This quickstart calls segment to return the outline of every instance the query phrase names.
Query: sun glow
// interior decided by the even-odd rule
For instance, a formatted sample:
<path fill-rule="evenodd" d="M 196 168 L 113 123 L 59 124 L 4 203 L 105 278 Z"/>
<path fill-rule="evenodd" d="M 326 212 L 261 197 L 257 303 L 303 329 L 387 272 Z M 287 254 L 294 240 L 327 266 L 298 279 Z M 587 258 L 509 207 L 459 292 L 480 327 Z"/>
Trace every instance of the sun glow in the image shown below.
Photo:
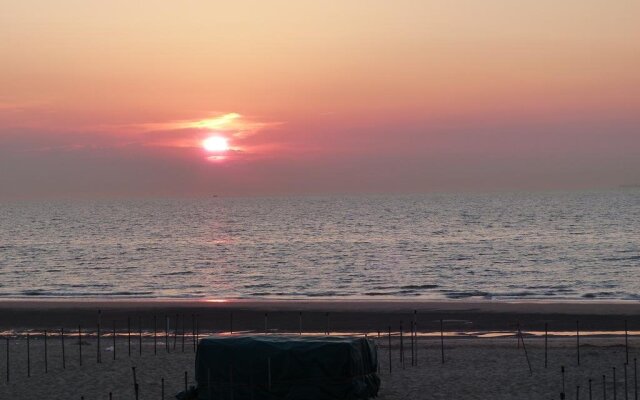
<path fill-rule="evenodd" d="M 229 150 L 229 146 L 228 139 L 220 136 L 212 136 L 203 140 L 202 145 L 205 150 L 209 152 L 216 152 L 221 153 Z"/>

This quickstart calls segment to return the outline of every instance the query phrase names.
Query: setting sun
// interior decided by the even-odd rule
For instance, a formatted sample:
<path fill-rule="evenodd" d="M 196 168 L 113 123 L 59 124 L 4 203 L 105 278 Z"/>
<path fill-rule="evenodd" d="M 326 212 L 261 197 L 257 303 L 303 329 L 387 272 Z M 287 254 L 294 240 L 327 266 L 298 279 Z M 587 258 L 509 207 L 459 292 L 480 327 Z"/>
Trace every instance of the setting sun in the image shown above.
<path fill-rule="evenodd" d="M 211 136 L 202 141 L 202 145 L 205 150 L 209 152 L 224 152 L 230 149 L 229 148 L 228 139 L 220 136 Z"/>

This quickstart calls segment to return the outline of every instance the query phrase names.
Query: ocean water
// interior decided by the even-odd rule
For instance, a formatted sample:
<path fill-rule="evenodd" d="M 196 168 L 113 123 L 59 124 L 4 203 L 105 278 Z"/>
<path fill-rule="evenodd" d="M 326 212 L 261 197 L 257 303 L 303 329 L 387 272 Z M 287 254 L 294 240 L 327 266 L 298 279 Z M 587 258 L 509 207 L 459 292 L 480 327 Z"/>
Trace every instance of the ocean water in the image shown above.
<path fill-rule="evenodd" d="M 73 297 L 222 298 L 260 298 L 535 299 L 640 299 L 640 189 L 595 192 L 438 195 L 180 199 L 34 202 L 0 204 L 0 297 Z"/>

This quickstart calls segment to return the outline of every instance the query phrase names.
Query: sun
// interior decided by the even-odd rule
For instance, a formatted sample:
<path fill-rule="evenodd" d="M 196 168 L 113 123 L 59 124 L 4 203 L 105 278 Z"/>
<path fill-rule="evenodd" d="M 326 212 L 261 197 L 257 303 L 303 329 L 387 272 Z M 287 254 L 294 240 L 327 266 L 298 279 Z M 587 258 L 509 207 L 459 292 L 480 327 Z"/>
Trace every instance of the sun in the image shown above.
<path fill-rule="evenodd" d="M 229 151 L 229 146 L 228 139 L 224 137 L 218 136 L 212 136 L 203 140 L 202 145 L 205 150 L 209 152 L 215 152 L 219 153 Z"/>

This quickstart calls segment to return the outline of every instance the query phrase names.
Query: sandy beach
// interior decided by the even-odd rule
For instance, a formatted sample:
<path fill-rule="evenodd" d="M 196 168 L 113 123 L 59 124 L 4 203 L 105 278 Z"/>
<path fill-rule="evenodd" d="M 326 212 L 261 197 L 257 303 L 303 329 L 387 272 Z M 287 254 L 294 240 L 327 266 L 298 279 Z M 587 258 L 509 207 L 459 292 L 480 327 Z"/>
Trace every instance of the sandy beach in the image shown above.
<path fill-rule="evenodd" d="M 0 304 L 0 312 L 4 341 L 0 347 L 0 398 L 33 399 L 107 399 L 110 391 L 114 399 L 133 398 L 132 367 L 136 367 L 141 399 L 158 399 L 161 395 L 161 380 L 165 381 L 165 398 L 169 399 L 184 388 L 185 370 L 190 384 L 194 384 L 193 318 L 197 315 L 198 335 L 227 334 L 232 325 L 235 333 L 265 334 L 265 312 L 268 334 L 298 333 L 301 314 L 304 334 L 322 334 L 327 327 L 327 312 L 331 334 L 366 334 L 375 340 L 379 349 L 380 373 L 382 380 L 380 399 L 508 399 L 512 398 L 537 399 L 558 398 L 562 388 L 561 366 L 565 366 L 565 390 L 568 398 L 576 398 L 577 385 L 583 398 L 587 399 L 590 378 L 593 398 L 603 398 L 602 376 L 605 375 L 607 398 L 613 398 L 613 368 L 616 368 L 616 396 L 624 398 L 624 370 L 628 351 L 627 388 L 629 399 L 635 395 L 634 362 L 640 343 L 633 314 L 637 315 L 639 305 L 635 303 L 598 303 L 388 302 L 324 302 L 268 301 L 260 302 L 88 301 L 40 301 L 5 301 Z M 413 358 L 406 330 L 415 315 L 419 334 Z M 404 321 L 403 334 L 404 366 L 400 360 L 399 321 Z M 523 331 L 526 353 L 514 334 L 518 321 Z M 98 308 L 101 322 L 100 364 L 96 337 Z M 60 327 L 65 329 L 65 365 L 63 369 Z M 439 330 L 439 319 L 444 321 L 444 365 Z M 392 326 L 391 369 L 389 373 L 388 326 Z M 575 330 L 578 319 L 581 331 L 579 364 Z M 549 328 L 546 369 L 545 360 L 544 322 Z M 6 337 L 9 344 L 9 382 L 6 375 Z M 48 330 L 47 345 L 47 370 L 45 374 L 44 331 Z M 114 358 L 112 329 L 115 320 L 117 336 Z M 77 338 L 78 324 L 83 326 L 82 347 Z M 131 356 L 129 350 L 127 317 L 131 325 Z M 630 333 L 625 347 L 624 327 L 625 319 Z M 156 339 L 153 343 L 153 315 L 156 319 Z M 166 316 L 169 322 L 167 350 Z M 29 335 L 29 353 L 27 357 L 27 331 Z M 185 315 L 184 342 L 182 321 Z"/>

